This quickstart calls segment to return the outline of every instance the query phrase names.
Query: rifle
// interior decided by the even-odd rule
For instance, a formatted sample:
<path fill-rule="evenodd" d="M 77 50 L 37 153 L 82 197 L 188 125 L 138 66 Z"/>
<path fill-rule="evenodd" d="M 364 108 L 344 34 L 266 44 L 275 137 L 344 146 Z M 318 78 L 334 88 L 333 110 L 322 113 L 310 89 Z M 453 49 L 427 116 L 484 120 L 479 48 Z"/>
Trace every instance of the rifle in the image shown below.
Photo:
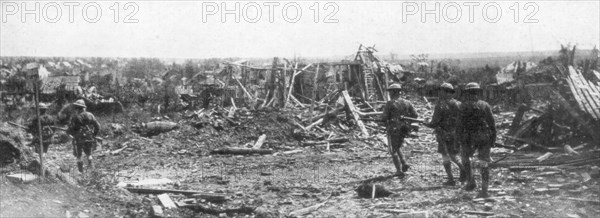
<path fill-rule="evenodd" d="M 412 118 L 410 117 L 402 116 L 398 119 L 400 120 L 404 120 L 412 122 L 423 123 L 425 123 L 425 121 L 421 119 Z M 361 120 L 367 121 L 382 122 L 380 123 L 386 122 L 385 120 L 369 118 L 361 118 Z"/>
<path fill-rule="evenodd" d="M 27 130 L 29 130 L 29 128 L 25 126 L 9 121 L 8 123 L 14 126 Z M 67 132 L 67 128 L 63 128 L 55 126 L 49 126 L 53 129 L 63 131 Z M 95 137 L 96 140 L 98 140 L 102 141 L 103 139 L 99 137 Z"/>

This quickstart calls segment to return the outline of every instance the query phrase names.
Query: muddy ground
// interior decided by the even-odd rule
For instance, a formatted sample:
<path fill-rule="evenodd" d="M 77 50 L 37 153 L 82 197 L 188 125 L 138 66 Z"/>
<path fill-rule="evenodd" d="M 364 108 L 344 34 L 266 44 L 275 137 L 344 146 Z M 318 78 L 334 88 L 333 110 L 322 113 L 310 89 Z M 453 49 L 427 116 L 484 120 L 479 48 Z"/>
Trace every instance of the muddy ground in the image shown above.
<path fill-rule="evenodd" d="M 446 179 L 431 129 L 421 126 L 412 138 L 408 138 L 403 149 L 412 167 L 405 178 L 388 178 L 373 182 L 394 193 L 388 197 L 371 199 L 359 198 L 355 191 L 361 180 L 390 175 L 395 171 L 385 145 L 374 137 L 368 141 L 360 138 L 356 129 L 345 130 L 338 125 L 323 126 L 323 134 L 338 137 L 350 137 L 350 142 L 332 145 L 328 152 L 326 145 L 304 146 L 298 140 L 311 136 L 302 132 L 293 124 L 294 116 L 303 116 L 304 112 L 272 110 L 247 113 L 245 117 L 237 117 L 238 125 L 218 124 L 222 129 L 208 125 L 198 128 L 192 127 L 197 118 L 186 118 L 190 113 L 174 113 L 168 115 L 171 120 L 179 123 L 179 129 L 147 138 L 139 136 L 128 129 L 137 122 L 147 122 L 157 116 L 138 108 L 132 108 L 124 115 L 98 116 L 102 125 L 103 146 L 96 151 L 95 167 L 81 174 L 76 169 L 70 143 L 60 143 L 52 146 L 46 159 L 50 166 L 67 171 L 78 182 L 77 186 L 66 185 L 56 179 L 37 181 L 30 184 L 16 184 L 6 179 L 5 175 L 16 172 L 2 167 L 0 217 L 58 217 L 86 215 L 92 217 L 148 217 L 153 215 L 152 205 L 161 205 L 156 195 L 131 193 L 116 186 L 120 182 L 134 182 L 139 180 L 167 178 L 175 183 L 150 187 L 154 188 L 190 190 L 224 194 L 229 198 L 225 203 L 199 202 L 206 208 L 222 209 L 248 207 L 254 211 L 242 213 L 214 213 L 186 208 L 164 209 L 164 216 L 177 217 L 209 217 L 214 216 L 247 217 L 288 216 L 290 212 L 322 203 L 319 208 L 303 215 L 307 217 L 385 217 L 412 216 L 411 212 L 426 211 L 429 217 L 478 217 L 472 211 L 485 212 L 497 217 L 600 217 L 600 206 L 597 202 L 600 191 L 597 174 L 591 173 L 592 179 L 587 179 L 582 173 L 597 170 L 591 165 L 564 168 L 540 167 L 516 170 L 505 168 L 492 169 L 491 199 L 474 199 L 479 189 L 471 192 L 463 191 L 460 185 L 446 187 L 440 186 Z M 211 150 L 227 146 L 238 147 L 248 143 L 254 143 L 261 134 L 268 136 L 264 148 L 276 150 L 275 155 L 247 156 L 210 155 Z M 496 113 L 501 139 L 512 116 L 511 110 Z M 521 151 L 503 160 L 535 160 L 543 152 Z M 414 99 L 421 117 L 431 117 L 431 111 L 426 108 L 424 102 Z M 493 148 L 493 158 L 500 159 L 508 153 L 507 149 Z M 175 202 L 189 198 L 179 194 L 168 194 Z M 286 154 L 280 152 L 300 149 L 300 153 Z M 124 146 L 128 146 L 116 155 L 110 153 Z M 560 187 L 552 190 L 539 191 L 548 187 Z M 118 131 L 116 123 L 126 128 Z"/>

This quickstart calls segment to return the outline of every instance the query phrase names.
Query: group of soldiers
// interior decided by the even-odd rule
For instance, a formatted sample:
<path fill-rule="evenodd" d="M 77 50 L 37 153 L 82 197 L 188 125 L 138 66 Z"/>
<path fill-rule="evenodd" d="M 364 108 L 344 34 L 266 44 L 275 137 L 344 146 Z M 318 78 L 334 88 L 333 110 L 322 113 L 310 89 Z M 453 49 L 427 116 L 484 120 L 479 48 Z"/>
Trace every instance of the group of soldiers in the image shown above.
<path fill-rule="evenodd" d="M 87 109 L 84 101 L 80 99 L 71 104 L 75 108 L 76 112 L 71 118 L 66 132 L 73 138 L 73 154 L 77 159 L 77 165 L 79 172 L 83 172 L 83 161 L 82 157 L 84 152 L 88 163 L 88 167 L 93 167 L 92 156 L 92 152 L 97 148 L 97 136 L 100 129 L 100 125 L 93 114 L 85 110 Z M 57 121 L 53 116 L 47 113 L 48 105 L 41 103 L 38 106 L 40 112 L 39 121 L 37 117 L 32 120 L 27 129 L 34 137 L 32 145 L 39 154 L 40 152 L 47 153 L 51 143 Z M 43 149 L 41 152 L 39 148 L 40 134 Z"/>
<path fill-rule="evenodd" d="M 434 128 L 438 145 L 437 152 L 442 155 L 442 163 L 448 178 L 444 185 L 452 186 L 456 185 L 452 171 L 452 162 L 460 169 L 459 181 L 465 184 L 464 189 L 470 191 L 475 189 L 476 185 L 472 170 L 471 158 L 477 150 L 481 169 L 482 187 L 479 197 L 488 197 L 487 191 L 489 180 L 489 169 L 488 165 L 491 161 L 490 150 L 496 138 L 495 124 L 490 105 L 486 102 L 477 98 L 481 89 L 478 83 L 470 83 L 466 85 L 464 103 L 453 98 L 455 91 L 452 85 L 448 83 L 444 83 L 440 86 L 439 99 L 435 107 L 431 121 L 423 124 L 428 127 Z M 385 105 L 382 120 L 386 122 L 389 148 L 393 162 L 399 176 L 403 176 L 410 168 L 401 150 L 404 138 L 408 136 L 413 122 L 419 116 L 411 103 L 401 97 L 401 84 L 391 84 L 388 89 L 390 96 L 390 101 Z M 84 100 L 78 100 L 72 104 L 78 112 L 71 117 L 67 133 L 73 137 L 73 154 L 77 159 L 78 170 L 83 173 L 83 163 L 82 154 L 85 153 L 88 161 L 88 167 L 92 167 L 92 153 L 97 145 L 96 137 L 100 129 L 99 123 L 92 113 L 86 111 L 86 106 Z M 40 103 L 40 129 L 37 118 L 33 119 L 28 129 L 35 136 L 34 143 L 39 142 L 39 129 L 42 133 L 43 152 L 47 153 L 53 133 L 52 128 L 57 121 L 50 115 L 46 114 L 47 106 Z M 460 154 L 462 161 L 458 161 L 457 155 Z"/>
<path fill-rule="evenodd" d="M 423 123 L 428 127 L 433 128 L 438 144 L 437 152 L 441 154 L 444 168 L 447 175 L 447 180 L 444 185 L 452 186 L 456 185 L 452 171 L 452 162 L 460 169 L 459 182 L 465 183 L 464 190 L 471 191 L 475 189 L 476 185 L 472 169 L 471 158 L 477 150 L 479 161 L 477 165 L 481 170 L 482 185 L 478 197 L 488 197 L 489 171 L 489 163 L 491 162 L 490 151 L 496 139 L 496 132 L 495 123 L 490 105 L 486 102 L 479 99 L 481 89 L 478 83 L 468 83 L 465 88 L 464 101 L 460 102 L 453 98 L 455 91 L 453 85 L 444 82 L 440 87 L 439 96 L 431 121 Z M 405 137 L 410 133 L 412 123 L 419 116 L 411 103 L 401 97 L 401 84 L 391 84 L 388 89 L 390 96 L 390 101 L 385 105 L 382 119 L 386 122 L 388 139 L 393 162 L 399 176 L 403 176 L 410 167 L 403 156 L 401 148 Z M 462 161 L 457 159 L 459 153 Z"/>

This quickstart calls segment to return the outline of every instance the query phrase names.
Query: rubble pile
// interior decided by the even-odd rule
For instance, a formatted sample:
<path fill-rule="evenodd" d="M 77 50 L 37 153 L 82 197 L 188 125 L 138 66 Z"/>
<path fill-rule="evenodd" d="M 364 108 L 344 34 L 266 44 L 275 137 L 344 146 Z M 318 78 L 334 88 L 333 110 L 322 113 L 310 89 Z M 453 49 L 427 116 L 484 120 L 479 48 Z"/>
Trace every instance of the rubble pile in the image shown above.
<path fill-rule="evenodd" d="M 18 129 L 6 126 L 0 126 L 0 165 L 4 166 L 8 164 L 23 160 L 26 161 L 33 159 L 32 153 L 29 148 L 25 147 L 24 143 L 25 141 L 21 133 Z"/>
<path fill-rule="evenodd" d="M 527 71 L 515 73 L 512 85 L 518 87 L 529 96 L 529 101 L 524 101 L 517 110 L 508 132 L 505 136 L 505 145 L 514 145 L 518 147 L 525 144 L 530 144 L 530 148 L 545 151 L 561 151 L 564 147 L 590 150 L 600 145 L 600 136 L 596 133 L 600 132 L 600 73 L 596 70 L 597 58 L 593 57 L 577 67 L 574 64 L 574 59 L 575 48 L 563 48 L 557 61 L 550 58 L 541 62 L 538 66 L 533 67 Z"/>
<path fill-rule="evenodd" d="M 238 216 L 275 217 L 288 216 L 341 217 L 358 214 L 362 217 L 426 217 L 467 216 L 528 217 L 537 216 L 564 217 L 591 217 L 598 213 L 600 151 L 598 147 L 597 85 L 600 81 L 598 71 L 549 62 L 536 65 L 514 63 L 515 75 L 508 70 L 502 71 L 503 81 L 514 89 L 529 95 L 529 100 L 521 102 L 516 112 L 496 104 L 493 110 L 499 136 L 492 151 L 490 198 L 479 199 L 457 186 L 443 186 L 442 162 L 433 130 L 418 124 L 432 117 L 435 99 L 405 88 L 402 97 L 412 102 L 419 116 L 402 148 L 412 167 L 402 179 L 395 177 L 388 152 L 385 124 L 381 119 L 382 109 L 388 98 L 385 91 L 389 82 L 407 82 L 409 73 L 378 60 L 373 54 L 374 48 L 361 48 L 352 62 L 300 64 L 275 57 L 271 66 L 251 66 L 246 62 L 226 62 L 226 67 L 211 73 L 213 84 L 207 84 L 207 79 L 194 76 L 189 81 L 200 80 L 201 92 L 169 80 L 181 76 L 176 70 L 168 70 L 162 78 L 169 86 L 153 85 L 153 90 L 177 89 L 154 94 L 165 99 L 128 104 L 123 114 L 112 113 L 96 115 L 102 125 L 100 136 L 105 140 L 95 153 L 95 169 L 81 174 L 77 184 L 99 191 L 106 211 L 120 209 L 114 216 L 149 217 Z M 69 136 L 55 142 L 46 159 L 49 166 L 61 169 L 74 164 Z M 0 129 L 0 162 L 18 158 L 24 142 L 9 130 Z M 105 107 L 117 113 L 121 104 L 109 101 Z M 180 96 L 186 105 L 172 104 L 172 96 Z M 108 198 L 125 199 L 114 206 Z M 437 85 L 429 84 L 433 95 Z"/>

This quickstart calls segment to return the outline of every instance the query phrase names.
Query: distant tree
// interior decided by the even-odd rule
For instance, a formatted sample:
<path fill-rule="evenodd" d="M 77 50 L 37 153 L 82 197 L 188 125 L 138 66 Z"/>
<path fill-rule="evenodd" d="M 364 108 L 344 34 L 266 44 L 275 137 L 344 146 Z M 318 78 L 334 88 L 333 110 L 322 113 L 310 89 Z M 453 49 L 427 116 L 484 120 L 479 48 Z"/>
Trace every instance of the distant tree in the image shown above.
<path fill-rule="evenodd" d="M 126 64 L 123 71 L 123 75 L 130 78 L 142 78 L 159 76 L 159 75 L 165 68 L 164 64 L 160 60 L 156 58 L 135 58 L 129 60 Z"/>
<path fill-rule="evenodd" d="M 190 60 L 187 60 L 184 67 L 184 77 L 188 78 L 189 79 L 193 77 L 198 71 L 199 73 L 199 69 L 197 65 L 198 64 L 196 64 Z"/>

